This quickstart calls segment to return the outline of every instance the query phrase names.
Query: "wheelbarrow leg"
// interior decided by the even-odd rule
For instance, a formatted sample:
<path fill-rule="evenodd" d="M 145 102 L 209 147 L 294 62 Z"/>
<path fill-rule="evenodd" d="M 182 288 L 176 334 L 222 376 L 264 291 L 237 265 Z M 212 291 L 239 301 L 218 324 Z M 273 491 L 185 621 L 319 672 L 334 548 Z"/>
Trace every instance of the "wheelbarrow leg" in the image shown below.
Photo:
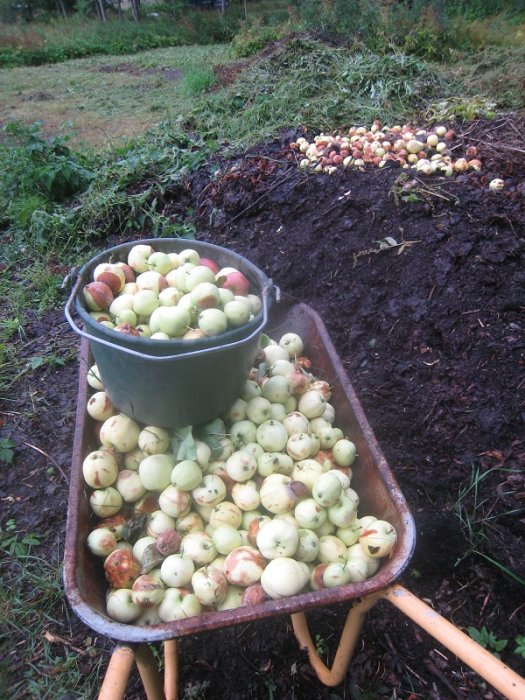
<path fill-rule="evenodd" d="M 175 639 L 164 641 L 164 659 L 165 663 L 164 678 L 164 691 L 166 700 L 178 700 L 179 678 L 179 656 L 178 641 Z"/>
<path fill-rule="evenodd" d="M 295 636 L 301 648 L 307 651 L 310 663 L 319 679 L 324 685 L 332 687 L 339 685 L 345 676 L 356 646 L 366 614 L 375 604 L 379 599 L 379 595 L 370 595 L 355 602 L 348 613 L 332 666 L 328 668 L 320 658 L 312 639 L 304 612 L 291 614 L 291 618 Z"/>
<path fill-rule="evenodd" d="M 119 700 L 124 697 L 127 684 L 135 658 L 133 648 L 126 646 L 117 646 L 114 650 L 112 654 L 98 698 L 98 700 Z"/>
<path fill-rule="evenodd" d="M 476 672 L 504 696 L 510 700 L 523 700 L 525 696 L 525 680 L 487 650 L 482 647 L 425 603 L 399 584 L 395 584 L 381 592 L 381 596 L 395 606 Z"/>
<path fill-rule="evenodd" d="M 141 644 L 134 646 L 117 646 L 113 652 L 106 673 L 99 695 L 97 700 L 123 700 L 129 678 L 134 662 L 136 663 L 143 685 L 147 700 L 165 700 L 161 679 L 153 653 L 147 644 Z"/>
<path fill-rule="evenodd" d="M 144 643 L 138 645 L 135 649 L 135 658 L 144 688 L 146 694 L 147 700 L 164 700 L 163 685 L 156 661 L 150 647 Z"/>

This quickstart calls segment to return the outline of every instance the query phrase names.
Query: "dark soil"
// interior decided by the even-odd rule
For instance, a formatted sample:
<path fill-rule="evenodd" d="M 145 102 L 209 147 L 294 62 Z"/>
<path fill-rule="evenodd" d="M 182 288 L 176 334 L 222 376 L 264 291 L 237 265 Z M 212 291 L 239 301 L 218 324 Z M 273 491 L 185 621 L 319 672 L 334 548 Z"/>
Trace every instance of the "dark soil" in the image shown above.
<path fill-rule="evenodd" d="M 264 270 L 284 292 L 312 306 L 321 316 L 414 516 L 418 538 L 415 553 L 403 578 L 404 585 L 462 629 L 486 627 L 498 639 L 510 640 L 500 656 L 520 674 L 525 675 L 525 661 L 515 653 L 517 635 L 525 634 L 524 500 L 525 496 L 525 158 L 519 135 L 524 133 L 525 121 L 505 119 L 471 123 L 458 133 L 457 149 L 473 142 L 481 146 L 482 171 L 446 179 L 434 176 L 414 181 L 405 171 L 370 169 L 309 177 L 297 168 L 288 144 L 298 134 L 284 134 L 281 140 L 220 164 L 218 176 L 201 172 L 167 195 L 164 212 L 175 221 L 186 220 L 192 209 L 199 238 L 238 251 Z M 181 639 L 181 696 L 188 698 L 498 698 L 475 673 L 386 602 L 371 610 L 344 684 L 332 689 L 322 686 L 299 649 L 287 618 L 277 618 Z M 13 517 L 20 532 L 44 534 L 50 555 L 62 554 L 76 401 L 77 364 L 73 360 L 64 367 L 35 369 L 21 379 L 3 409 L 1 435 L 17 442 L 14 466 L 1 469 L 2 522 Z M 26 339 L 18 343 L 19 352 L 29 359 L 44 348 L 76 348 L 76 340 L 59 311 L 26 325 Z M 349 603 L 308 613 L 314 636 L 327 647 L 330 664 Z M 91 633 L 73 618 L 54 631 L 76 647 L 84 648 Z M 493 177 L 502 177 L 506 184 L 502 192 L 491 192 L 487 185 Z M 132 677 L 127 698 L 142 698 L 138 678 Z M 380 250 L 379 240 L 394 238 L 397 246 Z M 109 654 L 110 641 L 98 638 L 98 648 Z"/>

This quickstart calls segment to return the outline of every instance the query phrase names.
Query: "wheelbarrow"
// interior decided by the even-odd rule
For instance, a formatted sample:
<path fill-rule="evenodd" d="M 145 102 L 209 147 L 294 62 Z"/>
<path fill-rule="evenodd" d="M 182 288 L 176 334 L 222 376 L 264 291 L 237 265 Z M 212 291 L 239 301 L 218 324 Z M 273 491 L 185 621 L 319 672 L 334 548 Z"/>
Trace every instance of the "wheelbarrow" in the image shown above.
<path fill-rule="evenodd" d="M 137 665 L 147 700 L 174 700 L 178 697 L 179 675 L 179 638 L 276 616 L 290 615 L 295 636 L 301 649 L 305 650 L 318 679 L 326 686 L 337 686 L 343 681 L 349 667 L 367 612 L 380 600 L 387 600 L 457 656 L 509 700 L 523 700 L 525 696 L 525 680 L 396 581 L 409 563 L 415 544 L 415 526 L 406 502 L 376 439 L 322 321 L 312 308 L 302 303 L 280 301 L 270 313 L 266 331 L 272 338 L 289 331 L 297 332 L 304 340 L 317 375 L 329 381 L 338 424 L 356 444 L 359 457 L 352 484 L 361 497 L 360 514 L 372 514 L 393 524 L 398 534 L 396 549 L 374 576 L 363 582 L 346 584 L 335 588 L 306 592 L 290 597 L 219 612 L 209 612 L 179 621 L 158 624 L 147 627 L 123 624 L 110 619 L 105 612 L 105 596 L 107 585 L 100 563 L 87 549 L 84 543 L 92 525 L 92 517 L 82 473 L 82 463 L 86 454 L 97 447 L 94 435 L 94 423 L 85 410 L 88 397 L 87 372 L 92 362 L 88 343 L 84 337 L 81 342 L 78 398 L 67 521 L 64 564 L 64 583 L 66 596 L 74 612 L 88 627 L 116 642 L 99 695 L 102 700 L 116 700 L 123 697 L 133 665 Z M 318 654 L 310 632 L 306 614 L 308 610 L 329 606 L 348 601 L 350 606 L 331 668 L 327 667 Z M 158 670 L 150 644 L 163 643 L 164 663 L 163 678 Z"/>

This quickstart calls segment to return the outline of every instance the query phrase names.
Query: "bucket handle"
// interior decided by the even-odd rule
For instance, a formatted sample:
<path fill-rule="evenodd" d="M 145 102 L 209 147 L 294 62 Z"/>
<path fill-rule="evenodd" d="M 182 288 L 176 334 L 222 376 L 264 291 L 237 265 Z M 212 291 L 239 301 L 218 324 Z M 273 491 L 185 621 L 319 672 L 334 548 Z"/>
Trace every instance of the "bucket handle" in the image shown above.
<path fill-rule="evenodd" d="M 82 277 L 78 276 L 67 301 L 65 307 L 65 316 L 71 327 L 78 335 L 92 342 L 114 349 L 115 345 L 108 341 L 92 335 L 82 328 L 79 328 L 72 316 L 71 307 L 82 282 Z M 160 356 L 146 354 L 123 346 L 119 346 L 119 350 L 131 356 L 150 361 L 160 362 L 158 363 L 168 362 L 181 356 L 180 354 Z M 267 301 L 272 291 L 275 293 L 275 299 L 278 303 L 280 299 L 280 288 L 274 285 L 270 279 L 270 284 L 263 287 L 262 294 L 264 298 L 263 309 L 263 326 L 267 324 L 268 316 Z M 260 327 L 247 337 L 237 341 L 221 346 L 221 349 L 227 349 L 234 348 L 245 343 L 254 338 L 260 331 Z M 184 358 L 195 357 L 218 351 L 216 346 L 199 350 L 184 353 Z"/>

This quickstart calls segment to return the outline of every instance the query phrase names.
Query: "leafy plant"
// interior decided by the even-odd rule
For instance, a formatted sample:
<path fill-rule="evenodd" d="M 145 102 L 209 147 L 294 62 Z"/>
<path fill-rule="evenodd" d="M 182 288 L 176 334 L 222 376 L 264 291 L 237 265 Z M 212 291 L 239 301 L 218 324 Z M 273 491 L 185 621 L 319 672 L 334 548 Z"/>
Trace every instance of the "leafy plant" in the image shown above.
<path fill-rule="evenodd" d="M 514 653 L 519 655 L 523 658 L 525 658 L 525 635 L 520 635 L 515 638 L 516 645 L 516 649 L 515 647 Z"/>
<path fill-rule="evenodd" d="M 468 632 L 472 639 L 499 658 L 499 652 L 506 648 L 508 643 L 508 639 L 497 639 L 492 631 L 488 630 L 485 625 L 478 629 L 472 626 L 468 627 Z"/>
<path fill-rule="evenodd" d="M 11 439 L 7 438 L 0 438 L 0 461 L 1 461 L 7 464 L 11 464 L 13 460 L 14 456 L 14 451 L 15 443 Z"/>

